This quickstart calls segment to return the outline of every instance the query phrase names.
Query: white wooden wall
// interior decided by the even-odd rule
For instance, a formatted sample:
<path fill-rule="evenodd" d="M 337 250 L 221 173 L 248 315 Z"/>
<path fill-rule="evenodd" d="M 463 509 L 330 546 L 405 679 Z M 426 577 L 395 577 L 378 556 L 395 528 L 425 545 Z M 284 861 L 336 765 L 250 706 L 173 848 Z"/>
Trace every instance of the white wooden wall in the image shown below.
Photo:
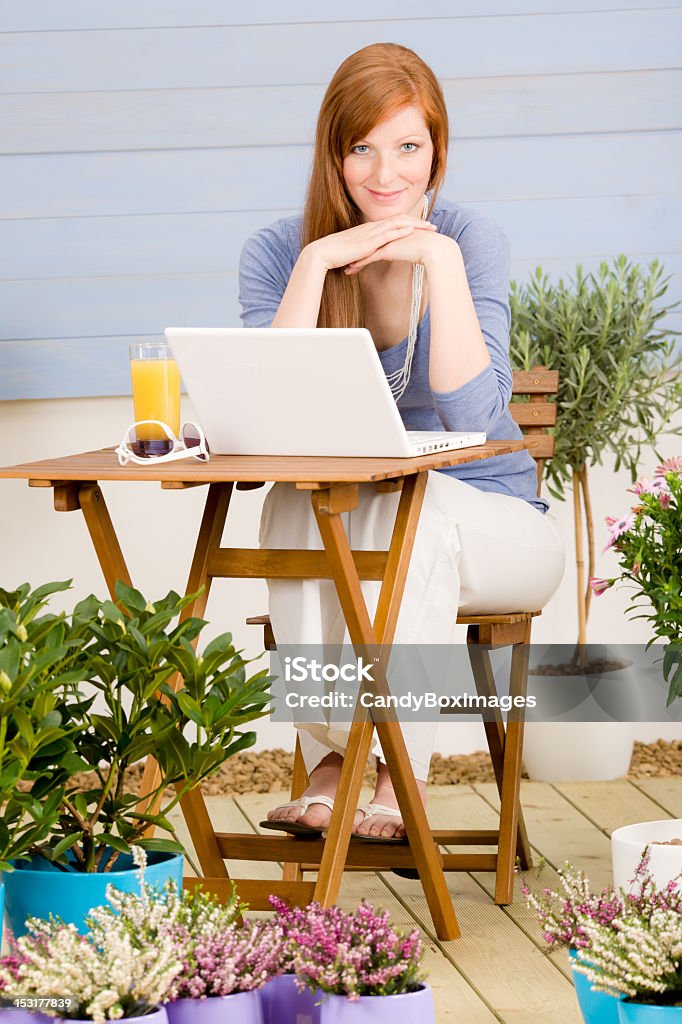
<path fill-rule="evenodd" d="M 623 252 L 642 263 L 658 255 L 672 274 L 671 297 L 682 298 L 680 165 L 682 3 L 617 0 L 421 0 L 350 0 L 332 5 L 310 0 L 239 2 L 232 0 L 49 0 L 0 0 L 0 399 L 128 394 L 127 346 L 131 341 L 158 337 L 167 325 L 238 325 L 236 268 L 243 240 L 257 227 L 298 209 L 304 192 L 316 113 L 325 85 L 343 57 L 371 42 L 392 41 L 412 47 L 432 66 L 443 83 L 451 116 L 450 167 L 445 195 L 496 217 L 512 239 L 513 275 L 521 279 L 538 263 L 557 275 Z"/>

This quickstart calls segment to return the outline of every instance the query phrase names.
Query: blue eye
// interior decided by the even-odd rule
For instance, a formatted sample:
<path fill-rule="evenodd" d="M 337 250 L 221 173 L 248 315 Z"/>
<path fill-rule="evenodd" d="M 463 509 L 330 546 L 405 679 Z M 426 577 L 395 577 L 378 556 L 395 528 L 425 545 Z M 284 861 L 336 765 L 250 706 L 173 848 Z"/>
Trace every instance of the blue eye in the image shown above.
<path fill-rule="evenodd" d="M 365 144 L 360 144 L 352 147 L 352 153 L 358 153 L 358 155 L 364 155 L 363 153 L 359 153 L 359 151 L 367 151 L 369 147 Z"/>
<path fill-rule="evenodd" d="M 402 148 L 407 152 L 415 152 L 418 148 L 417 144 L 409 142 L 408 143 L 404 143 Z M 413 147 L 410 149 L 405 150 L 405 147 Z"/>

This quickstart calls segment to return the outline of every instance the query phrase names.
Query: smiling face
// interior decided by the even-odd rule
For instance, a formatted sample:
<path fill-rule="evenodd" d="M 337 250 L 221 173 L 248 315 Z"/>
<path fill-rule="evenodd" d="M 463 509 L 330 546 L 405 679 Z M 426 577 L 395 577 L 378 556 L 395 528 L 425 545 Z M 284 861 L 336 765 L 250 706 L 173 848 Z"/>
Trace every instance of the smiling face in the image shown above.
<path fill-rule="evenodd" d="M 414 105 L 404 108 L 377 125 L 363 138 L 356 140 L 343 161 L 343 176 L 348 195 L 361 213 L 363 221 L 379 221 L 395 214 L 409 214 L 420 217 L 423 210 L 423 197 L 430 180 L 434 149 L 429 130 L 421 108 Z"/>

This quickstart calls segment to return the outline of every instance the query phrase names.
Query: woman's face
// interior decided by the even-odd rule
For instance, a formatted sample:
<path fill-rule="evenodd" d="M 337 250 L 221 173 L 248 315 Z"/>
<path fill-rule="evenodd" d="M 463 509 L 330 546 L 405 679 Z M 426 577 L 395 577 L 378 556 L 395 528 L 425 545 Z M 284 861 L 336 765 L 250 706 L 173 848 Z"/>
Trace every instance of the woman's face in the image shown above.
<path fill-rule="evenodd" d="M 421 217 L 423 206 L 423 197 L 429 181 L 434 150 L 429 131 L 420 106 L 409 106 L 376 125 L 365 137 L 356 141 L 343 163 L 343 175 L 348 194 L 361 213 L 363 221 L 377 221 L 396 214 L 410 214 Z"/>

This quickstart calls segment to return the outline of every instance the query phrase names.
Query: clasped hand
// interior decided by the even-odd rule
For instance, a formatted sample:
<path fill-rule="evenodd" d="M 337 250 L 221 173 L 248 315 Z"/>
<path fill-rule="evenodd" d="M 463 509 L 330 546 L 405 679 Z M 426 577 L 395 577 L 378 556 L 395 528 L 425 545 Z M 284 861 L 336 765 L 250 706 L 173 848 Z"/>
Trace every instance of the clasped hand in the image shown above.
<path fill-rule="evenodd" d="M 438 244 L 445 238 L 439 235 L 435 224 L 407 215 L 396 215 L 379 221 L 366 222 L 349 229 L 329 235 L 317 240 L 310 245 L 322 261 L 326 270 L 344 267 L 347 274 L 355 274 L 373 261 L 403 261 L 413 263 L 426 263 Z"/>

